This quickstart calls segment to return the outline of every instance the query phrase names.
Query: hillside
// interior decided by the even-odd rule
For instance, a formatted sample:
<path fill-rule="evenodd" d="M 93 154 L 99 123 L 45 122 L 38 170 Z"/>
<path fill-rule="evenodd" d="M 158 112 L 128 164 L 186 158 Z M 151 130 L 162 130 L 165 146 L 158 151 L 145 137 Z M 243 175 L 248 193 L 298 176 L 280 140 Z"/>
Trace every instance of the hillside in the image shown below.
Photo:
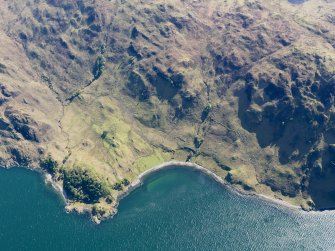
<path fill-rule="evenodd" d="M 0 142 L 0 164 L 7 167 L 16 166 L 42 167 L 53 175 L 54 180 L 63 186 L 71 201 L 69 208 L 81 209 L 89 208 L 99 217 L 114 214 L 117 196 L 145 170 L 169 160 L 188 161 L 202 165 L 215 173 L 237 188 L 252 193 L 258 193 L 284 200 L 307 209 L 335 208 L 335 154 L 335 112 L 334 108 L 335 80 L 335 0 L 311 0 L 301 4 L 294 4 L 284 0 L 225 0 L 162 0 L 156 1 L 118 0 L 1 0 L 0 19 Z"/>

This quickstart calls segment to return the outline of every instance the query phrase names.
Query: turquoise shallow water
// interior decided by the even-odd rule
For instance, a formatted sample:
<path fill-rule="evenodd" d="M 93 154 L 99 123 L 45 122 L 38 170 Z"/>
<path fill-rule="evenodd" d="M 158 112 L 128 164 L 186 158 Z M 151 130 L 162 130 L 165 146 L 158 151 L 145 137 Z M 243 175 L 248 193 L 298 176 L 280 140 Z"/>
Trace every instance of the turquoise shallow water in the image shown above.
<path fill-rule="evenodd" d="M 22 169 L 14 169 L 8 170 L 0 169 L 0 250 L 94 250 L 239 250 L 335 250 L 335 212 L 309 213 L 299 213 L 277 208 L 273 206 L 254 198 L 239 196 L 228 191 L 208 177 L 198 172 L 184 169 L 175 169 L 162 171 L 149 177 L 143 186 L 132 193 L 120 203 L 119 212 L 113 219 L 96 226 L 89 221 L 88 217 L 65 213 L 63 203 L 59 195 L 55 194 L 49 186 L 45 185 L 43 178 L 37 173 Z"/>

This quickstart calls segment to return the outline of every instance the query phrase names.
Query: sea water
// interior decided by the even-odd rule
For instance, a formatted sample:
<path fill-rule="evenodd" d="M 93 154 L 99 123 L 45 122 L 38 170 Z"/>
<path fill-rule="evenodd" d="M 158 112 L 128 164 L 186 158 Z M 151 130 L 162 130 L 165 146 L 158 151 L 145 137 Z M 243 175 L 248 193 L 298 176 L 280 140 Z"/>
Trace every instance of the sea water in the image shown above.
<path fill-rule="evenodd" d="M 63 199 L 54 192 L 50 185 L 46 185 L 40 174 L 21 168 L 15 168 L 10 170 L 0 169 L 0 250 L 34 250 L 38 251 L 53 250 L 100 250 L 247 250 L 335 250 L 335 212 L 305 212 L 290 210 L 276 206 L 255 198 L 238 195 L 229 191 L 209 177 L 197 171 L 179 168 L 159 171 L 146 179 L 143 185 L 121 201 L 118 214 L 114 218 L 97 225 L 91 222 L 88 216 L 65 212 Z"/>

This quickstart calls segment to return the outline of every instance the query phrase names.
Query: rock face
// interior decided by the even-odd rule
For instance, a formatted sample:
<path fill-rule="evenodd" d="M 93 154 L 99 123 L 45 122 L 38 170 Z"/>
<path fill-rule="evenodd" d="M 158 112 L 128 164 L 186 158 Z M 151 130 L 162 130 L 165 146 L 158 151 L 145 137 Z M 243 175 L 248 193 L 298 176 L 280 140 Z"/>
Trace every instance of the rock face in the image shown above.
<path fill-rule="evenodd" d="M 125 179 L 132 181 L 143 171 L 160 163 L 172 159 L 195 162 L 206 167 L 240 189 L 273 196 L 308 209 L 321 209 L 335 207 L 334 161 L 335 141 L 334 109 L 335 81 L 335 32 L 334 19 L 335 1 L 329 0 L 308 1 L 300 4 L 279 0 L 271 1 L 259 0 L 226 1 L 208 0 L 129 1 L 51 0 L 15 0 L 1 2 L 0 19 L 0 105 L 1 165 L 37 166 L 48 156 L 58 163 L 54 178 L 62 185 L 65 174 L 75 167 L 83 168 L 83 172 L 106 178 L 106 196 L 97 202 L 106 214 L 113 211 L 115 198 L 127 187 L 120 181 Z"/>
<path fill-rule="evenodd" d="M 256 134 L 258 144 L 263 148 L 274 146 L 278 148 L 278 155 L 280 164 L 285 165 L 296 163 L 301 165 L 300 175 L 304 178 L 296 187 L 286 187 L 281 190 L 289 190 L 287 193 L 295 196 L 300 187 L 303 192 L 309 188 L 310 178 L 314 179 L 316 175 L 321 177 L 321 173 L 327 172 L 332 160 L 329 156 L 331 143 L 329 131 L 333 131 L 334 125 L 334 115 L 332 109 L 334 102 L 334 88 L 333 69 L 334 61 L 325 54 L 317 53 L 311 48 L 302 50 L 295 48 L 280 56 L 272 56 L 252 69 L 247 76 L 245 87 L 241 94 L 239 109 L 239 114 L 243 127 Z"/>

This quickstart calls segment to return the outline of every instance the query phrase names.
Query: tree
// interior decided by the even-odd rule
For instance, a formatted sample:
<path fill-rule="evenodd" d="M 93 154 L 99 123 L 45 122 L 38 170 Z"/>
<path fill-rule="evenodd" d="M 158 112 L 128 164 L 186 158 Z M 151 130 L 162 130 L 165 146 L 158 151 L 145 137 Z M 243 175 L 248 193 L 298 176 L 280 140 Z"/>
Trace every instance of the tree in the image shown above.
<path fill-rule="evenodd" d="M 54 160 L 51 156 L 52 155 L 48 155 L 48 157 L 40 162 L 40 165 L 42 169 L 43 169 L 52 175 L 54 175 L 58 170 L 58 165 L 57 161 Z"/>
<path fill-rule="evenodd" d="M 96 175 L 93 171 L 79 167 L 74 168 L 69 170 L 63 170 L 64 177 L 63 184 L 64 189 L 68 196 L 73 200 L 88 203 L 95 203 L 99 201 L 101 197 L 106 197 L 109 193 L 107 186 L 103 179 Z"/>

